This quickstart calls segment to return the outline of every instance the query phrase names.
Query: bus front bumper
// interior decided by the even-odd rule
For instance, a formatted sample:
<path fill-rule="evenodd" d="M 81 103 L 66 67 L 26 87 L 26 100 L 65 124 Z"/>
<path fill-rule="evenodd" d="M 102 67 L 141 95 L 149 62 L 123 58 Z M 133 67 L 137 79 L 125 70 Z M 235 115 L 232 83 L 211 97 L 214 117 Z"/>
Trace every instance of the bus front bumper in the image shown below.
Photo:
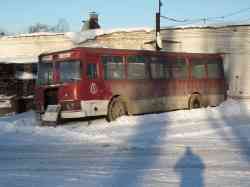
<path fill-rule="evenodd" d="M 81 110 L 74 111 L 64 110 L 61 111 L 61 118 L 70 119 L 76 118 L 80 118 L 94 116 L 106 115 L 107 114 L 107 110 L 109 101 L 107 100 L 91 100 L 87 101 L 81 101 Z"/>
<path fill-rule="evenodd" d="M 82 111 L 61 111 L 61 118 L 68 119 L 78 118 L 87 117 L 86 113 Z"/>

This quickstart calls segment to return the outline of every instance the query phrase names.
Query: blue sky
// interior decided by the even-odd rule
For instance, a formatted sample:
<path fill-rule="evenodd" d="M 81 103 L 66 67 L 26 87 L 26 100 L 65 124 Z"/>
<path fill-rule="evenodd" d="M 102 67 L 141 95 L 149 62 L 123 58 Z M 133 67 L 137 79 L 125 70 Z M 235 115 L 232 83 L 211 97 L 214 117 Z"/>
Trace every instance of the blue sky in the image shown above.
<path fill-rule="evenodd" d="M 142 27 L 154 27 L 154 16 L 156 9 L 158 0 L 125 0 L 121 1 L 115 0 L 76 0 L 72 1 L 66 0 L 8 0 L 1 3 L 0 20 L 0 27 L 10 32 L 23 32 L 27 31 L 28 26 L 38 22 L 51 25 L 55 25 L 60 18 L 64 18 L 69 22 L 71 31 L 76 31 L 80 30 L 82 20 L 87 17 L 89 11 L 97 11 L 100 15 L 100 23 L 103 28 L 119 28 Z M 220 16 L 246 8 L 250 7 L 250 0 L 189 0 L 162 0 L 163 5 L 162 10 L 162 14 L 170 17 L 182 19 L 194 19 L 204 17 L 211 17 Z M 224 20 L 231 20 L 235 21 L 250 18 L 250 10 L 230 17 Z M 175 25 L 176 23 L 162 20 L 162 26 L 168 26 Z M 183 23 L 178 23 L 180 25 Z"/>

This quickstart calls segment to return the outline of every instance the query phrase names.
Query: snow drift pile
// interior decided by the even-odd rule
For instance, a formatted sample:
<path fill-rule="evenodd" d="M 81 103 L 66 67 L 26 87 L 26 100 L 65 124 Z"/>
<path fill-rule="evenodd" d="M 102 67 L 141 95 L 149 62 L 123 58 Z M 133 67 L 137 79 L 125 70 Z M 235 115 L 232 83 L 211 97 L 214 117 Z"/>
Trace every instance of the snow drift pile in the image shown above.
<path fill-rule="evenodd" d="M 0 131 L 1 135 L 20 134 L 26 136 L 21 136 L 23 141 L 25 141 L 25 137 L 34 143 L 38 143 L 44 139 L 44 136 L 52 138 L 57 141 L 81 143 L 122 144 L 137 132 L 140 127 L 140 133 L 145 133 L 177 124 L 181 127 L 181 124 L 185 125 L 186 122 L 191 123 L 193 122 L 195 127 L 200 121 L 212 121 L 210 120 L 221 121 L 225 118 L 247 118 L 250 113 L 250 103 L 240 102 L 233 100 L 228 100 L 217 107 L 212 107 L 193 110 L 183 110 L 158 114 L 154 114 L 137 116 L 125 116 L 111 123 L 107 122 L 103 119 L 96 120 L 90 125 L 85 121 L 70 122 L 62 126 L 55 127 L 40 127 L 37 122 L 35 113 L 33 111 L 14 116 L 0 118 Z M 36 138 L 35 142 L 31 140 Z M 146 145 L 145 141 L 142 145 Z"/>

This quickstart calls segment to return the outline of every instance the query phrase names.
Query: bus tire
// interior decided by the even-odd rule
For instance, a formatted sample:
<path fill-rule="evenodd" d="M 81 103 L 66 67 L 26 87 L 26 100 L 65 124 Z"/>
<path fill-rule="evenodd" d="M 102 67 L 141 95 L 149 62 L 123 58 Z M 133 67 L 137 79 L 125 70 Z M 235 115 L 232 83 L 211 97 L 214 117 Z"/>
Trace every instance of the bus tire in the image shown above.
<path fill-rule="evenodd" d="M 201 108 L 203 106 L 202 102 L 201 95 L 197 94 L 194 94 L 190 97 L 189 102 L 189 109 L 194 109 Z"/>
<path fill-rule="evenodd" d="M 121 99 L 118 97 L 113 98 L 110 102 L 108 107 L 107 120 L 109 122 L 113 121 L 122 116 L 125 115 L 126 111 L 125 110 L 125 106 Z"/>

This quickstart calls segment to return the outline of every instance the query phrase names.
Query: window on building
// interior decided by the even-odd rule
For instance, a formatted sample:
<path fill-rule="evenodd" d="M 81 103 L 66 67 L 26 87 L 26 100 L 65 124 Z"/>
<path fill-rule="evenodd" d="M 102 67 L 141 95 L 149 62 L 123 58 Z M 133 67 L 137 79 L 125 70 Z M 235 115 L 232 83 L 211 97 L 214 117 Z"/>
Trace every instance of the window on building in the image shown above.
<path fill-rule="evenodd" d="M 97 77 L 97 65 L 95 64 L 87 64 L 87 77 L 91 80 L 98 78 Z"/>
<path fill-rule="evenodd" d="M 102 62 L 104 66 L 104 76 L 105 80 L 118 80 L 125 79 L 125 72 L 124 57 L 122 56 L 104 56 L 106 57 L 102 57 Z"/>
<path fill-rule="evenodd" d="M 147 66 L 146 59 L 144 56 L 130 56 L 127 58 L 128 64 L 128 79 L 133 80 L 141 80 L 148 79 L 149 75 Z"/>

